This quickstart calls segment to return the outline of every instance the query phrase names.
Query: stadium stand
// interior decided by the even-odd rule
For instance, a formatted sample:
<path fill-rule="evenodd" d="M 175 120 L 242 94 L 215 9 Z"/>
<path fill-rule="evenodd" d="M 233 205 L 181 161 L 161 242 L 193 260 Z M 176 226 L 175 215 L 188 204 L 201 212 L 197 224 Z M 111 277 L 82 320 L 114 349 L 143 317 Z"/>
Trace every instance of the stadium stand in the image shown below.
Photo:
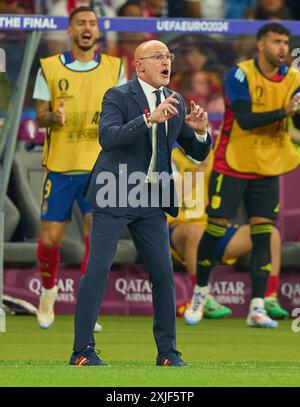
<path fill-rule="evenodd" d="M 11 200 L 6 196 L 5 199 L 4 209 L 6 218 L 4 233 L 4 238 L 6 242 L 10 241 L 17 226 L 20 220 L 20 214 L 18 210 Z"/>
<path fill-rule="evenodd" d="M 5 200 L 4 212 L 5 216 L 4 243 L 4 262 L 7 264 L 15 264 L 17 263 L 22 264 L 35 263 L 35 255 L 37 244 L 32 242 L 15 242 L 11 241 L 12 238 L 21 218 L 21 215 L 18 209 L 8 197 L 6 197 Z"/>

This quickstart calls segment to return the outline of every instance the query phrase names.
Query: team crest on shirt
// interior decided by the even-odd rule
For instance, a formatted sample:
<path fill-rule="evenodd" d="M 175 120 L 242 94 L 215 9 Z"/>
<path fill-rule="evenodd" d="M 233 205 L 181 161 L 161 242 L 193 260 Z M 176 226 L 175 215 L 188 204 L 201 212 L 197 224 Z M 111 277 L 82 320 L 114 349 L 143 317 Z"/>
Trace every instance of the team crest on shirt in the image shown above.
<path fill-rule="evenodd" d="M 68 99 L 73 98 L 73 95 L 69 95 L 68 93 L 69 87 L 69 81 L 65 78 L 61 78 L 58 82 L 58 87 L 60 92 L 59 99 Z"/>
<path fill-rule="evenodd" d="M 60 79 L 58 83 L 58 86 L 61 92 L 67 91 L 69 87 L 69 83 L 67 79 L 63 78 L 64 79 Z"/>
<path fill-rule="evenodd" d="M 257 101 L 259 101 L 263 95 L 263 87 L 261 85 L 257 85 L 255 89 L 255 96 Z"/>

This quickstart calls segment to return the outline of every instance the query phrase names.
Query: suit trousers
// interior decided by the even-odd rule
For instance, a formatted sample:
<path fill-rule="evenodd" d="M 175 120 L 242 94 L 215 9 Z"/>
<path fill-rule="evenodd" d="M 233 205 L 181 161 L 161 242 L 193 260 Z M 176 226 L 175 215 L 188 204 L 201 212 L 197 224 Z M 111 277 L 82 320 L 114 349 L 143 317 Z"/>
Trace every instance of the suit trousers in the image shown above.
<path fill-rule="evenodd" d="M 161 208 L 143 208 L 139 207 L 132 209 L 123 216 L 115 216 L 112 211 L 107 211 L 99 208 L 93 209 L 93 220 L 91 233 L 89 258 L 86 273 L 81 277 L 75 313 L 75 332 L 74 351 L 78 352 L 88 346 L 93 348 L 95 344 L 93 330 L 105 291 L 109 273 L 123 227 L 128 227 L 137 250 L 142 258 L 149 275 L 152 286 L 153 309 L 154 313 L 153 332 L 158 352 L 167 352 L 171 349 L 176 349 L 176 318 L 175 295 L 172 260 L 170 253 L 168 228 L 165 214 Z"/>

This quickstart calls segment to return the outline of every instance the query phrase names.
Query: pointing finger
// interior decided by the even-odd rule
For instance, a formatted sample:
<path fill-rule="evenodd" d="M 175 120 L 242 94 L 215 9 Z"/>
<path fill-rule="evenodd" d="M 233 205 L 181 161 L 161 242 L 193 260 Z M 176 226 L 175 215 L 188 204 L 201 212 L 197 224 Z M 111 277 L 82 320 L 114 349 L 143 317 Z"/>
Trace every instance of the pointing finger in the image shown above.
<path fill-rule="evenodd" d="M 178 104 L 180 103 L 176 98 L 172 96 L 173 94 L 166 99 L 169 103 L 170 102 Z M 173 93 L 175 93 L 174 91 Z"/>
<path fill-rule="evenodd" d="M 192 100 L 190 103 L 191 110 L 193 111 L 195 107 L 196 106 L 194 101 Z"/>

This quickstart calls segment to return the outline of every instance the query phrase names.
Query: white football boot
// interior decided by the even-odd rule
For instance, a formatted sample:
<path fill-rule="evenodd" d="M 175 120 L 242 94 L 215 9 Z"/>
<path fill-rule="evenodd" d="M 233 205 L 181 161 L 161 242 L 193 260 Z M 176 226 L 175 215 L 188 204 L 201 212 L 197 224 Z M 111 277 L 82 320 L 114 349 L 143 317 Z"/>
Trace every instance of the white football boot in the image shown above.
<path fill-rule="evenodd" d="M 255 298 L 251 300 L 250 306 L 249 313 L 246 320 L 246 324 L 251 327 L 271 328 L 275 328 L 278 327 L 278 322 L 273 320 L 268 316 L 266 311 L 264 307 L 264 300 L 260 298 Z"/>
<path fill-rule="evenodd" d="M 54 287 L 50 289 L 46 289 L 42 286 L 42 291 L 40 296 L 39 305 L 37 312 L 37 319 L 40 327 L 44 329 L 48 328 L 53 324 L 55 316 L 54 311 L 54 304 L 57 294 L 58 290 L 58 286 L 54 286 Z"/>
<path fill-rule="evenodd" d="M 194 325 L 200 322 L 200 321 L 203 317 L 204 311 L 204 306 L 207 299 L 207 295 L 205 293 L 206 290 L 201 289 L 200 290 L 198 286 L 195 286 L 193 296 L 191 302 L 184 312 L 184 316 L 186 323 L 190 325 Z"/>

